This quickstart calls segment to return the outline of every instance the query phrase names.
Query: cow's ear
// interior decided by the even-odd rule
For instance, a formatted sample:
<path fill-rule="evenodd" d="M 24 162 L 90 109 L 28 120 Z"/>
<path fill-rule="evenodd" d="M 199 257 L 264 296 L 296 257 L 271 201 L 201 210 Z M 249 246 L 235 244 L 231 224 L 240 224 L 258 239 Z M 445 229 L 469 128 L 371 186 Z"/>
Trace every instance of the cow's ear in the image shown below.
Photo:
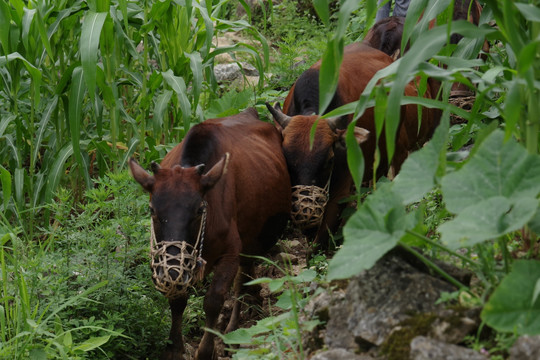
<path fill-rule="evenodd" d="M 359 145 L 368 140 L 369 136 L 369 131 L 363 128 L 354 126 L 354 135 Z M 346 131 L 347 130 L 337 129 L 336 132 L 340 140 L 343 144 L 345 143 Z"/>
<path fill-rule="evenodd" d="M 222 176 L 226 173 L 229 161 L 230 155 L 227 151 L 220 161 L 215 164 L 206 174 L 202 175 L 201 180 L 201 184 L 204 191 L 208 190 L 213 187 Z"/>
<path fill-rule="evenodd" d="M 359 145 L 368 140 L 370 132 L 366 129 L 359 127 L 354 126 L 354 135 Z"/>
<path fill-rule="evenodd" d="M 155 181 L 155 178 L 146 172 L 132 157 L 129 162 L 130 172 L 134 179 L 148 192 L 152 192 Z"/>

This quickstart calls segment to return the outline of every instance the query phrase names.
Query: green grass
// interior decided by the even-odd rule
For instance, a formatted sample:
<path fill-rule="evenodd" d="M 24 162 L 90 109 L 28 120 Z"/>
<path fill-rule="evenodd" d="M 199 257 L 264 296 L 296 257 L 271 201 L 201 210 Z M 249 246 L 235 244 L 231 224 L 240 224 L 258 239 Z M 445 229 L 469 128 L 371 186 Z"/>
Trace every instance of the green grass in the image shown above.
<path fill-rule="evenodd" d="M 4 310 L 8 308 L 7 324 L 3 326 L 1 354 L 11 354 L 23 358 L 32 351 L 44 352 L 50 357 L 55 357 L 63 351 L 71 358 L 115 358 L 150 359 L 157 358 L 168 336 L 170 320 L 167 300 L 154 289 L 148 264 L 149 238 L 149 217 L 147 211 L 147 197 L 126 171 L 103 177 L 95 188 L 85 192 L 86 203 L 70 205 L 70 192 L 62 189 L 51 209 L 52 220 L 50 227 L 42 230 L 44 239 L 39 246 L 33 242 L 27 244 L 15 234 L 7 234 L 1 250 L 3 287 L 2 302 Z M 191 307 L 185 313 L 185 334 L 199 332 L 202 305 L 200 296 L 190 299 Z M 75 349 L 91 339 L 102 339 L 106 336 L 108 340 L 96 350 L 86 353 Z M 39 328 L 31 328 L 34 323 L 39 324 Z M 71 340 L 65 340 L 68 332 Z"/>

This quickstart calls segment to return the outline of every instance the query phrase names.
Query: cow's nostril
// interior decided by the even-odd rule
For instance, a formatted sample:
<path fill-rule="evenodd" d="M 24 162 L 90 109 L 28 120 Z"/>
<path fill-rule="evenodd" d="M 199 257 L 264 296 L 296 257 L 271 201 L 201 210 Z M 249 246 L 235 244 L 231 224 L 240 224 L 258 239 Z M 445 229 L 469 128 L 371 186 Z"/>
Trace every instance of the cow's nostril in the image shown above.
<path fill-rule="evenodd" d="M 169 277 L 170 277 L 172 281 L 176 281 L 177 277 L 178 279 L 179 274 L 177 270 L 171 269 L 167 272 L 169 273 Z"/>

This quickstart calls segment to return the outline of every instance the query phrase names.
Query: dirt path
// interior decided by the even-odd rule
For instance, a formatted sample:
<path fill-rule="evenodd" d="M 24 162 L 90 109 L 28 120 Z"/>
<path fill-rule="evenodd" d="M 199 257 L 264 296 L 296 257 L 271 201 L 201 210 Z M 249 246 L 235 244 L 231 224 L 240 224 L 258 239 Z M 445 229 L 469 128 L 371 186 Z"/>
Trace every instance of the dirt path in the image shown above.
<path fill-rule="evenodd" d="M 288 270 L 292 276 L 298 275 L 302 270 L 306 268 L 306 255 L 309 248 L 305 236 L 291 229 L 287 229 L 281 240 L 274 246 L 266 257 L 272 262 L 276 263 L 280 268 Z M 255 296 L 249 295 L 245 295 L 240 299 L 242 305 L 239 324 L 239 328 L 248 328 L 256 324 L 257 321 L 267 317 L 279 315 L 283 310 L 275 306 L 278 294 L 272 294 L 269 289 L 267 284 L 262 284 L 260 290 Z M 255 274 L 256 278 L 266 277 L 276 279 L 280 278 L 284 276 L 283 272 L 275 266 L 268 262 L 258 261 L 255 267 Z M 225 303 L 219 319 L 218 329 L 223 332 L 231 315 L 233 304 L 232 295 Z M 186 339 L 186 350 L 187 354 L 186 359 L 192 359 L 201 337 L 202 333 L 201 328 L 201 334 L 195 338 L 190 339 Z M 225 349 L 225 345 L 217 338 L 215 347 L 219 360 L 227 360 L 231 359 L 231 355 Z"/>

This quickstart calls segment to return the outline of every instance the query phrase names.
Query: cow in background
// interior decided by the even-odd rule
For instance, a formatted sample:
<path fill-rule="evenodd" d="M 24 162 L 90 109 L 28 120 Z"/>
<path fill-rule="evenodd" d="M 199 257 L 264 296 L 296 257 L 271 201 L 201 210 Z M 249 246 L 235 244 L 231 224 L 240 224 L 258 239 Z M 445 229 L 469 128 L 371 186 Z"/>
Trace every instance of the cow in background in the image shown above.
<path fill-rule="evenodd" d="M 352 120 L 353 114 L 333 119 L 320 119 L 317 114 L 319 106 L 319 73 L 321 62 L 319 61 L 301 75 L 292 87 L 287 96 L 282 111 L 278 103 L 274 107 L 266 104 L 283 135 L 283 150 L 287 163 L 293 187 L 293 220 L 309 237 L 315 233 L 315 241 L 323 250 L 328 247 L 329 232 L 335 232 L 339 225 L 341 212 L 345 205 L 341 201 L 350 196 L 353 185 L 353 181 L 347 165 L 347 154 L 344 141 L 345 129 Z M 439 111 L 432 109 L 423 109 L 420 128 L 418 120 L 418 109 L 416 105 L 407 105 L 395 110 L 401 112 L 401 122 L 396 135 L 395 154 L 390 164 L 386 152 L 386 141 L 383 130 L 381 138 L 376 143 L 374 113 L 373 108 L 369 108 L 356 122 L 355 136 L 362 149 L 365 161 L 364 181 L 370 181 L 373 177 L 376 148 L 380 150 L 380 163 L 376 174 L 377 178 L 387 174 L 391 165 L 398 172 L 409 152 L 422 146 L 431 136 L 438 123 Z M 343 61 L 341 65 L 337 90 L 327 111 L 359 99 L 367 84 L 377 72 L 394 62 L 391 57 L 382 52 L 362 43 L 354 43 L 345 47 Z M 415 84 L 411 82 L 405 89 L 405 96 L 418 96 Z M 310 130 L 318 120 L 312 149 L 310 147 Z M 430 88 L 424 96 L 431 97 Z M 323 213 L 316 210 L 324 206 Z M 317 217 L 313 222 L 311 217 Z"/>
<path fill-rule="evenodd" d="M 369 29 L 362 43 L 382 51 L 396 60 L 402 56 L 401 47 L 405 18 L 392 16 L 381 20 L 376 23 Z M 471 5 L 471 0 L 455 0 L 454 5 L 453 20 L 467 20 L 478 27 L 479 24 L 482 8 L 478 1 L 473 0 Z M 470 96 L 474 93 L 463 84 L 459 83 L 454 83 L 452 87 L 450 96 Z M 450 37 L 450 44 L 456 44 L 464 37 L 459 34 L 453 33 Z M 440 83 L 430 79 L 430 84 L 433 90 L 439 91 Z M 485 40 L 482 49 L 485 53 L 489 52 L 489 43 Z M 432 19 L 429 24 L 430 29 L 437 25 L 436 19 Z M 406 52 L 410 49 L 408 43 L 403 51 Z"/>
<path fill-rule="evenodd" d="M 172 315 L 172 323 L 168 345 L 163 355 L 164 359 L 180 359 L 185 350 L 182 335 L 182 315 L 186 306 L 190 287 L 212 271 L 214 275 L 204 299 L 204 308 L 207 328 L 216 329 L 217 321 L 226 296 L 234 281 L 235 303 L 226 331 L 234 330 L 238 322 L 240 306 L 238 295 L 252 267 L 252 259 L 239 254 L 262 255 L 274 245 L 288 222 L 291 204 L 290 182 L 286 164 L 281 149 L 281 136 L 274 126 L 259 120 L 255 110 L 251 108 L 239 114 L 223 118 L 207 120 L 192 127 L 182 142 L 167 154 L 160 165 L 152 164 L 153 175 L 149 174 L 131 158 L 130 167 L 133 177 L 150 195 L 151 222 L 152 226 L 151 236 L 153 280 L 158 290 L 168 297 Z M 210 359 L 214 357 L 214 335 L 206 330 L 196 353 L 195 359 Z"/>

